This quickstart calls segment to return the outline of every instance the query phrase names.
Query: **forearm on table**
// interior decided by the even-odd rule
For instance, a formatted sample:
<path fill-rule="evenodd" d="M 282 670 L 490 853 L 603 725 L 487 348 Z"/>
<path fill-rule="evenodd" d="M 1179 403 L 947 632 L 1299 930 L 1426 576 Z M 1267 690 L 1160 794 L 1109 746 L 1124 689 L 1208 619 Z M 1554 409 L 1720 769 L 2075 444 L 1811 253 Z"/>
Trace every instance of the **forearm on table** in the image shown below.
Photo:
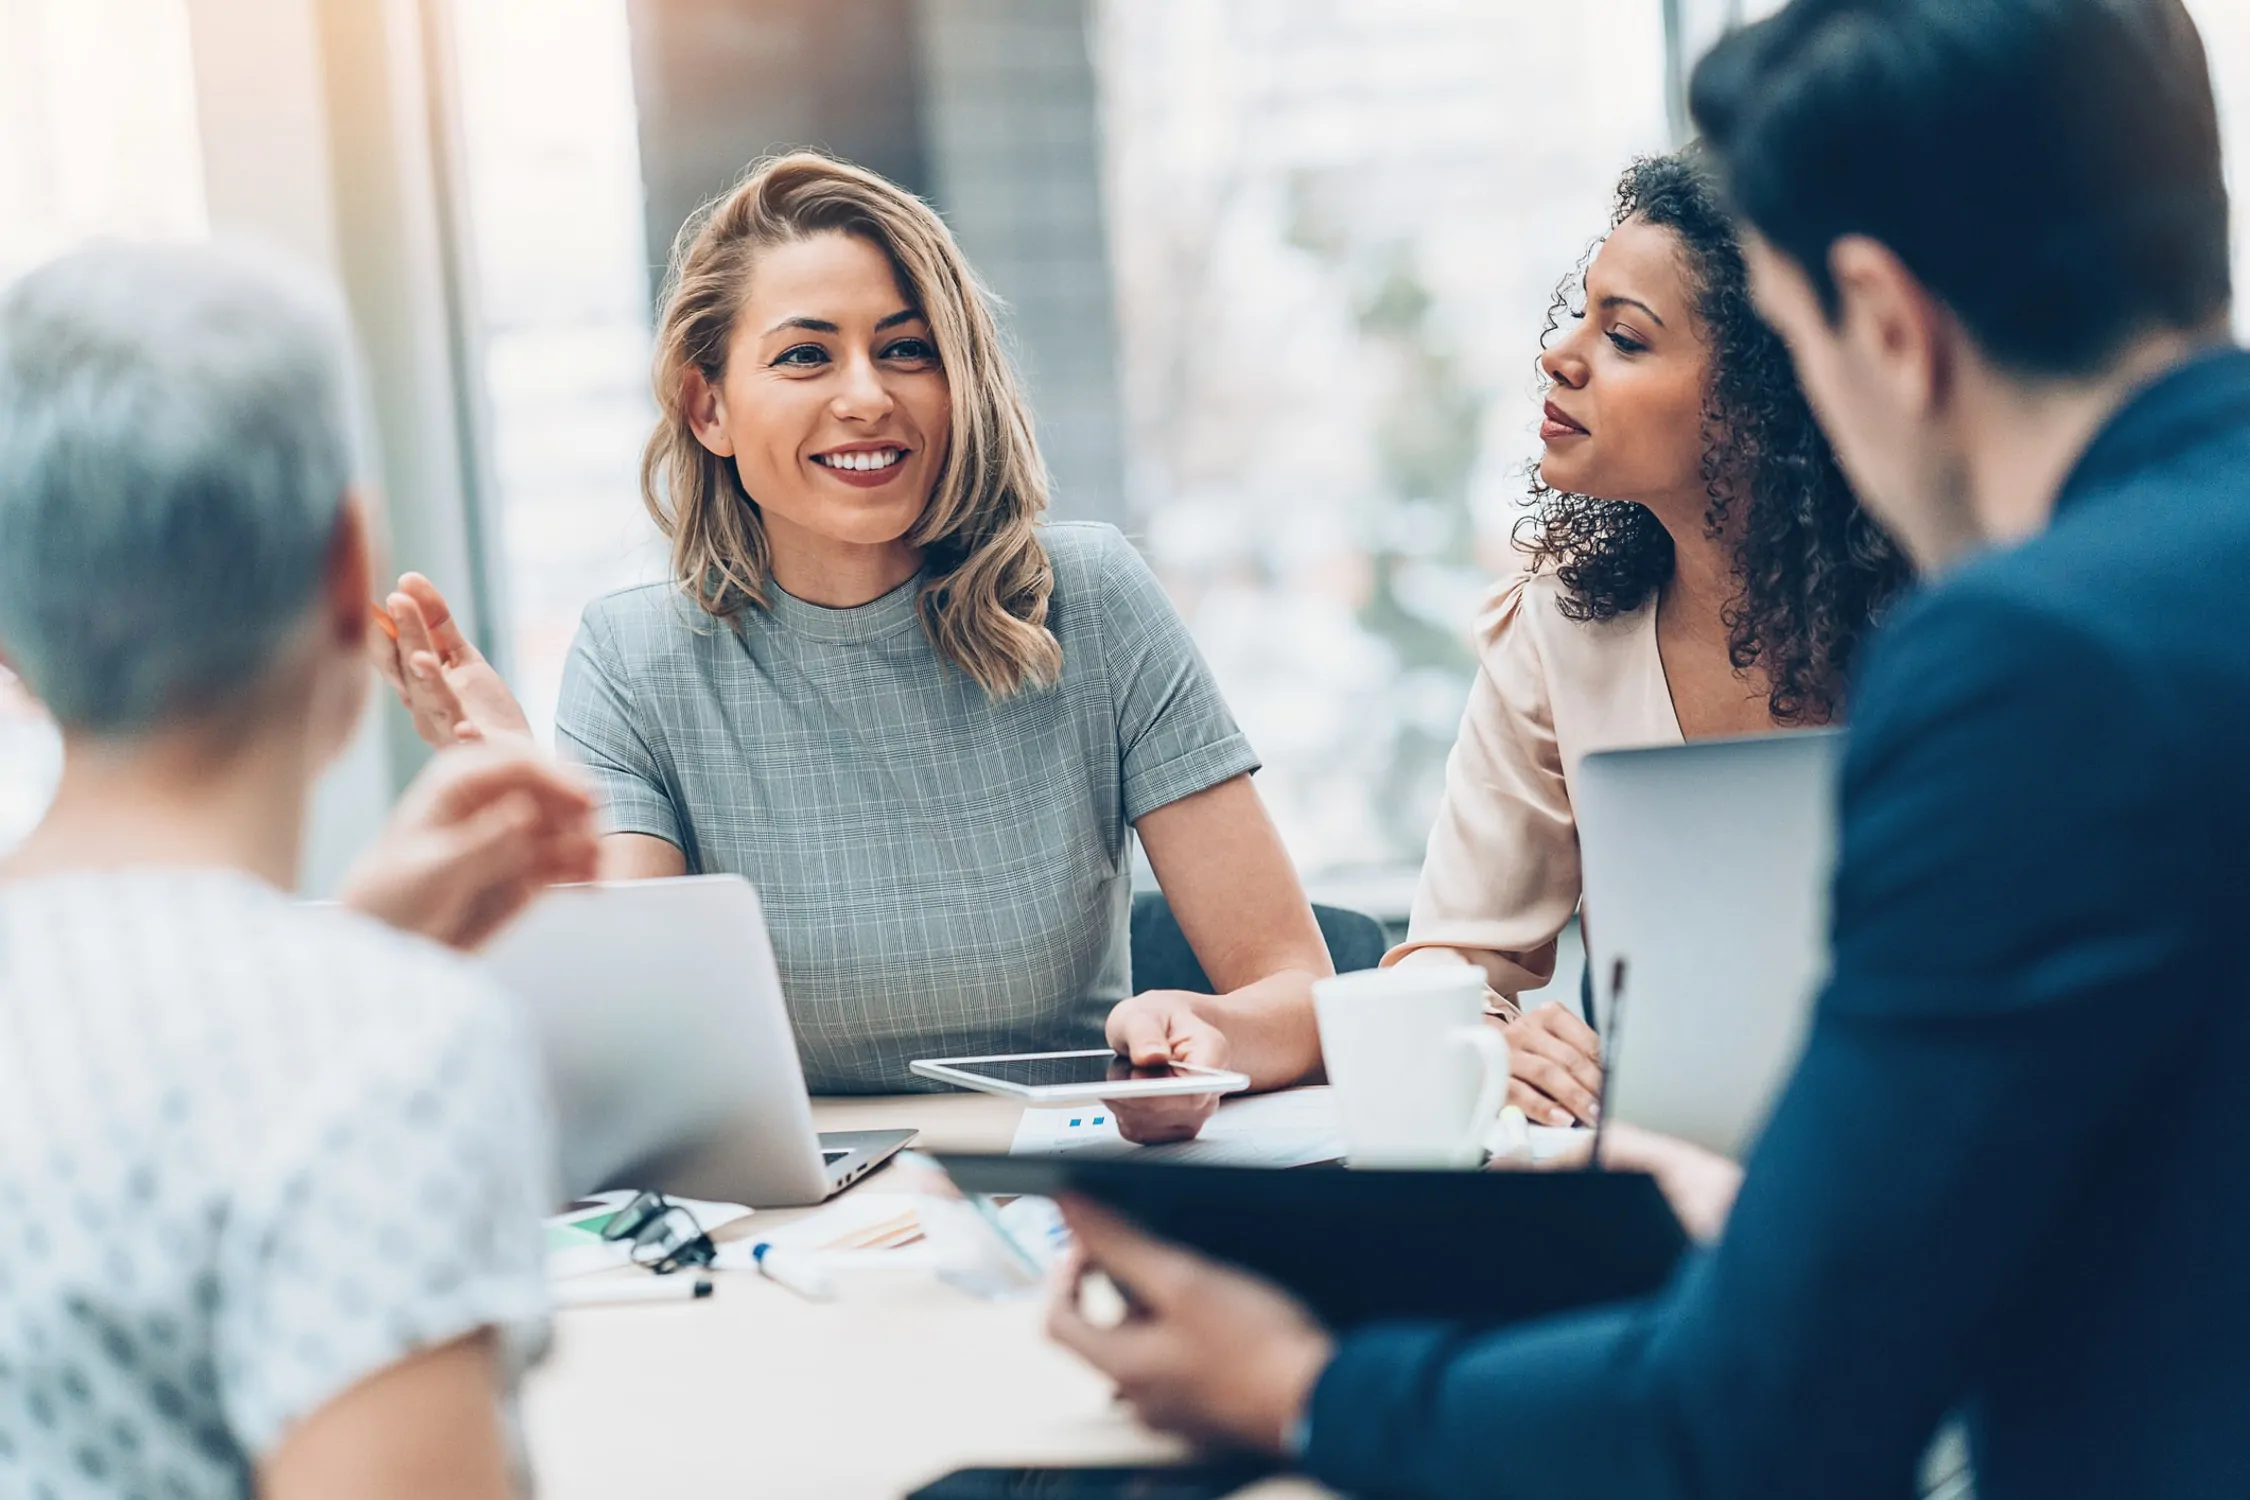
<path fill-rule="evenodd" d="M 1233 1067 L 1251 1077 L 1253 1089 L 1266 1090 L 1319 1081 L 1321 1074 L 1321 1050 L 1310 988 L 1316 976 L 1309 969 L 1285 969 L 1225 994 L 1196 997 L 1196 1008 L 1228 1039 Z"/>
<path fill-rule="evenodd" d="M 1437 941 L 1414 944 L 1412 940 L 1387 956 L 1388 964 L 1399 967 L 1464 966 L 1480 972 L 1486 988 L 1503 1000 L 1512 1012 L 1521 993 L 1545 987 L 1552 979 L 1555 962 L 1553 943 L 1528 954 L 1448 945 Z"/>

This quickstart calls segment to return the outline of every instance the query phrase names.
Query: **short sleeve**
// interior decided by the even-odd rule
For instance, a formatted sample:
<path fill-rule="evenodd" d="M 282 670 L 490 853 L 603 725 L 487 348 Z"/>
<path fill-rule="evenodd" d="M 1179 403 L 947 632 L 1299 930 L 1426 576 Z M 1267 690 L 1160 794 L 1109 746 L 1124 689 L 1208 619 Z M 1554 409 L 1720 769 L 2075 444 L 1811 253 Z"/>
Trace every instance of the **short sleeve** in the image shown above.
<path fill-rule="evenodd" d="M 1259 759 L 1235 722 L 1176 608 L 1140 555 L 1121 535 L 1110 533 L 1100 573 L 1101 635 L 1115 710 L 1126 820 L 1133 822 L 1160 807 L 1259 768 Z"/>
<path fill-rule="evenodd" d="M 510 1382 L 544 1347 L 548 1309 L 540 1237 L 542 1216 L 551 1206 L 547 1112 L 528 1039 L 508 998 L 468 976 L 438 974 L 429 982 L 455 992 L 415 997 L 413 1014 L 343 1043 L 328 1076 L 307 1081 L 296 1108 L 281 1111 L 231 1205 L 221 1235 L 209 1300 L 219 1399 L 236 1440 L 253 1456 L 269 1453 L 292 1426 L 361 1381 L 408 1356 L 484 1329 L 498 1329 Z"/>
<path fill-rule="evenodd" d="M 1578 905 L 1581 877 L 1576 831 L 1544 668 L 1524 614 L 1532 607 L 1526 574 L 1502 584 L 1489 597 L 1476 625 L 1479 668 L 1446 770 L 1444 797 L 1429 840 L 1406 941 L 1386 957 L 1386 963 L 1432 961 L 1457 952 L 1483 967 L 1494 988 L 1509 996 L 1545 985 L 1554 973 L 1556 939 Z"/>
<path fill-rule="evenodd" d="M 556 713 L 557 752 L 585 769 L 602 798 L 611 831 L 651 835 L 685 849 L 685 837 L 658 760 L 615 648 L 594 607 L 587 610 L 567 661 Z"/>

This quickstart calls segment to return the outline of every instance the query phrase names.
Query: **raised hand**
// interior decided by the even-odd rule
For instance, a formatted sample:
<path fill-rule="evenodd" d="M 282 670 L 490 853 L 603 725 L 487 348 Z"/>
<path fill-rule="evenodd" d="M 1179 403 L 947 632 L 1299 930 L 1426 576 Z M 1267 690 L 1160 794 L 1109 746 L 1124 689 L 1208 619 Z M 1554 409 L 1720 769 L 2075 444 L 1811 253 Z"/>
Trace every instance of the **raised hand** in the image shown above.
<path fill-rule="evenodd" d="M 437 755 L 414 781 L 376 839 L 354 864 L 344 883 L 343 904 L 395 927 L 462 949 L 473 949 L 489 939 L 548 885 L 589 880 L 597 875 L 598 839 L 593 795 L 572 775 L 524 742 L 456 748 Z"/>
<path fill-rule="evenodd" d="M 379 612 L 390 624 L 369 634 L 369 647 L 376 669 L 398 694 L 422 739 L 437 748 L 489 739 L 530 738 L 528 719 L 500 676 L 462 632 L 440 591 L 424 575 L 407 573 Z"/>

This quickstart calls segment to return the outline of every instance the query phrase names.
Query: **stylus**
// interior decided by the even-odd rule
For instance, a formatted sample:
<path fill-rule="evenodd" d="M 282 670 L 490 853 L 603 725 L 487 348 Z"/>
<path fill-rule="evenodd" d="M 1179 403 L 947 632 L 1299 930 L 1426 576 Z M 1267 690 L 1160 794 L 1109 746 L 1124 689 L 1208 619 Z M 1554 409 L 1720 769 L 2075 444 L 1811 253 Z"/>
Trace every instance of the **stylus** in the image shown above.
<path fill-rule="evenodd" d="M 1608 1024 L 1602 1047 L 1602 1079 L 1597 1101 L 1589 1170 L 1603 1169 L 1602 1147 L 1609 1114 L 1610 1094 L 1621 1033 L 1621 1021 L 1628 961 L 1621 955 L 1614 960 L 1611 973 L 1611 992 L 1608 1010 Z"/>

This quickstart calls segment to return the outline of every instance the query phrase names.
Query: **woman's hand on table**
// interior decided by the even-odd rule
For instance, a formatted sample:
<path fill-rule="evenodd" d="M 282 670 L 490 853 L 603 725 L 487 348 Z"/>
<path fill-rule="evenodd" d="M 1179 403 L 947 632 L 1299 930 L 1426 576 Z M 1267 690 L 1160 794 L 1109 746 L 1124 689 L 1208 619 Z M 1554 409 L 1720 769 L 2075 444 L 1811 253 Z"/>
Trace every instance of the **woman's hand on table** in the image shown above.
<path fill-rule="evenodd" d="M 1196 1008 L 1197 996 L 1182 991 L 1148 991 L 1120 1002 L 1111 1012 L 1106 1027 L 1107 1044 L 1122 1058 L 1140 1068 L 1176 1063 L 1213 1068 L 1227 1068 L 1232 1051 L 1225 1035 Z M 1146 1144 L 1192 1139 L 1215 1113 L 1222 1097 L 1216 1093 L 1106 1101 L 1125 1140 Z"/>
<path fill-rule="evenodd" d="M 466 951 L 481 946 L 548 885 L 593 879 L 599 856 L 594 797 L 574 776 L 525 744 L 461 747 L 438 754 L 413 782 L 375 840 L 355 861 L 344 883 L 343 904 L 390 925 Z"/>
<path fill-rule="evenodd" d="M 531 739 L 527 717 L 500 676 L 462 632 L 441 592 L 423 575 L 407 573 L 379 612 L 391 625 L 369 632 L 369 648 L 375 667 L 409 711 L 420 738 L 439 749 L 460 743 L 516 737 Z"/>
<path fill-rule="evenodd" d="M 1502 1029 L 1508 1043 L 1511 1078 L 1509 1102 L 1519 1106 L 1531 1123 L 1559 1126 L 1598 1121 L 1603 1072 L 1599 1037 L 1566 1004 L 1551 1002 L 1525 1012 Z"/>

